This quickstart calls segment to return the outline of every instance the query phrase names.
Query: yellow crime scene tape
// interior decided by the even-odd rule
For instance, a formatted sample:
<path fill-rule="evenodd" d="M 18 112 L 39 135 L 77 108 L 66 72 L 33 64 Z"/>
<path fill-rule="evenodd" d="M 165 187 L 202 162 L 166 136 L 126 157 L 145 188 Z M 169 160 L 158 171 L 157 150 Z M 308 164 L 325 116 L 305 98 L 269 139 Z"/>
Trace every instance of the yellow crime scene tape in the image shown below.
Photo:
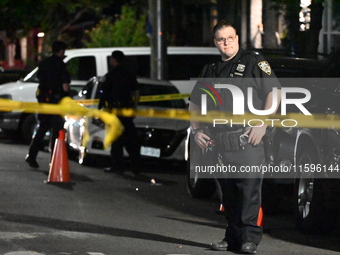
<path fill-rule="evenodd" d="M 144 117 L 161 118 L 185 120 L 191 120 L 208 123 L 212 123 L 214 120 L 220 124 L 224 122 L 232 123 L 235 125 L 244 124 L 242 123 L 253 125 L 264 123 L 270 126 L 280 127 L 287 126 L 301 128 L 331 128 L 340 129 L 340 116 L 335 114 L 321 114 L 305 115 L 298 113 L 291 113 L 283 116 L 278 114 L 260 116 L 249 113 L 245 113 L 244 115 L 233 115 L 232 113 L 213 111 L 207 112 L 207 115 L 201 115 L 200 113 L 190 112 L 186 110 L 178 109 L 159 110 L 153 109 L 115 109 L 111 112 L 117 115 L 131 117 Z"/>
<path fill-rule="evenodd" d="M 174 100 L 185 99 L 189 97 L 191 95 L 189 94 L 165 94 L 161 95 L 155 95 L 141 96 L 139 100 L 139 102 L 144 102 L 161 101 Z M 74 100 L 78 103 L 84 105 L 93 105 L 98 104 L 99 100 L 100 99 L 87 99 L 83 100 Z"/>
<path fill-rule="evenodd" d="M 70 115 L 80 117 L 99 118 L 105 123 L 106 135 L 104 141 L 104 147 L 106 148 L 122 133 L 123 127 L 116 115 L 128 117 L 141 117 L 160 118 L 186 120 L 187 121 L 192 120 L 210 123 L 217 120 L 222 123 L 232 120 L 235 125 L 241 123 L 252 123 L 253 126 L 257 122 L 262 121 L 271 126 L 282 127 L 282 123 L 284 122 L 298 128 L 331 128 L 340 129 L 340 116 L 335 114 L 320 114 L 306 115 L 298 113 L 290 113 L 286 115 L 273 114 L 273 115 L 262 116 L 246 113 L 243 115 L 233 115 L 232 113 L 218 112 L 211 111 L 204 115 L 186 110 L 180 109 L 169 109 L 165 110 L 147 109 L 115 109 L 111 112 L 84 107 L 83 105 L 92 104 L 96 102 L 95 100 L 88 100 L 76 101 L 70 98 L 63 98 L 59 104 L 49 104 L 26 102 L 19 102 L 6 99 L 0 99 L 0 110 L 20 110 L 26 112 L 48 114 L 58 114 L 63 116 Z M 187 98 L 190 94 L 170 94 L 166 95 L 147 96 L 143 97 L 143 102 L 149 101 L 172 100 Z"/>

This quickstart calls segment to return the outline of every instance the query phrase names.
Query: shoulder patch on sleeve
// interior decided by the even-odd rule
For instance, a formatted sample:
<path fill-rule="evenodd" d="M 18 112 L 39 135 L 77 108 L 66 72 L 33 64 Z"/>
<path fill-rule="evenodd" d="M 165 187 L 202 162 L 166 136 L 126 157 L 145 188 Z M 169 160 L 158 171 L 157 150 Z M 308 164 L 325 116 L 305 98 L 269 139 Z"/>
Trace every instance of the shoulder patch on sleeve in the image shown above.
<path fill-rule="evenodd" d="M 271 75 L 272 71 L 271 72 L 271 68 L 268 62 L 266 61 L 262 61 L 258 63 L 259 68 L 268 75 Z"/>

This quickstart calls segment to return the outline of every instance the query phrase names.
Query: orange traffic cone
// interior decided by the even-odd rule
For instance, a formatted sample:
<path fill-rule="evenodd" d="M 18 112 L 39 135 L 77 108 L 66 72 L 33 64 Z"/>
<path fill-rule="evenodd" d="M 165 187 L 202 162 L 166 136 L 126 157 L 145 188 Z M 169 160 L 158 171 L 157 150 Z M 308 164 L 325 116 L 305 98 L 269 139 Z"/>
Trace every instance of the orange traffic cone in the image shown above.
<path fill-rule="evenodd" d="M 47 182 L 70 182 L 70 173 L 68 161 L 68 157 L 66 148 L 65 137 L 65 130 L 60 130 L 59 132 L 59 136 L 56 140 L 50 166 L 50 170 Z"/>
<path fill-rule="evenodd" d="M 263 221 L 263 211 L 262 207 L 260 207 L 258 216 L 257 225 L 263 227 L 264 226 Z"/>

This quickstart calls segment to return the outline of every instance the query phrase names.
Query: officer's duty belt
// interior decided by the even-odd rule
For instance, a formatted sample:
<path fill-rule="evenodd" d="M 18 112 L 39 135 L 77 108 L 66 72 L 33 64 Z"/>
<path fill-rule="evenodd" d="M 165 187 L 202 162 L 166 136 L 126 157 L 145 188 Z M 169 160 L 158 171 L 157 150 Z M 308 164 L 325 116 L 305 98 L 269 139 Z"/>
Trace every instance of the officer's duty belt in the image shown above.
<path fill-rule="evenodd" d="M 244 134 L 245 130 L 243 129 L 238 129 L 240 130 L 232 131 L 228 131 L 220 132 L 215 135 L 215 140 L 217 147 L 219 150 L 228 152 L 235 151 L 243 150 L 246 145 L 247 147 L 247 144 L 248 136 Z"/>

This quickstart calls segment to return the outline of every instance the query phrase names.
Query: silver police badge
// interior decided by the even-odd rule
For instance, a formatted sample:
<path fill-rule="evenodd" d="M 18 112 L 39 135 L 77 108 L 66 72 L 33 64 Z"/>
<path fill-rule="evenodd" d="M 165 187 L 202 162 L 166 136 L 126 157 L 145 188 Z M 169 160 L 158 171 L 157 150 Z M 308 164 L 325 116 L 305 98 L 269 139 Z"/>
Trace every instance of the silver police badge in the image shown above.
<path fill-rule="evenodd" d="M 271 75 L 271 68 L 268 62 L 266 61 L 262 61 L 258 63 L 258 65 L 262 71 L 266 73 L 267 75 Z"/>
<path fill-rule="evenodd" d="M 246 66 L 242 64 L 238 64 L 237 68 L 235 69 L 239 72 L 244 72 Z"/>

